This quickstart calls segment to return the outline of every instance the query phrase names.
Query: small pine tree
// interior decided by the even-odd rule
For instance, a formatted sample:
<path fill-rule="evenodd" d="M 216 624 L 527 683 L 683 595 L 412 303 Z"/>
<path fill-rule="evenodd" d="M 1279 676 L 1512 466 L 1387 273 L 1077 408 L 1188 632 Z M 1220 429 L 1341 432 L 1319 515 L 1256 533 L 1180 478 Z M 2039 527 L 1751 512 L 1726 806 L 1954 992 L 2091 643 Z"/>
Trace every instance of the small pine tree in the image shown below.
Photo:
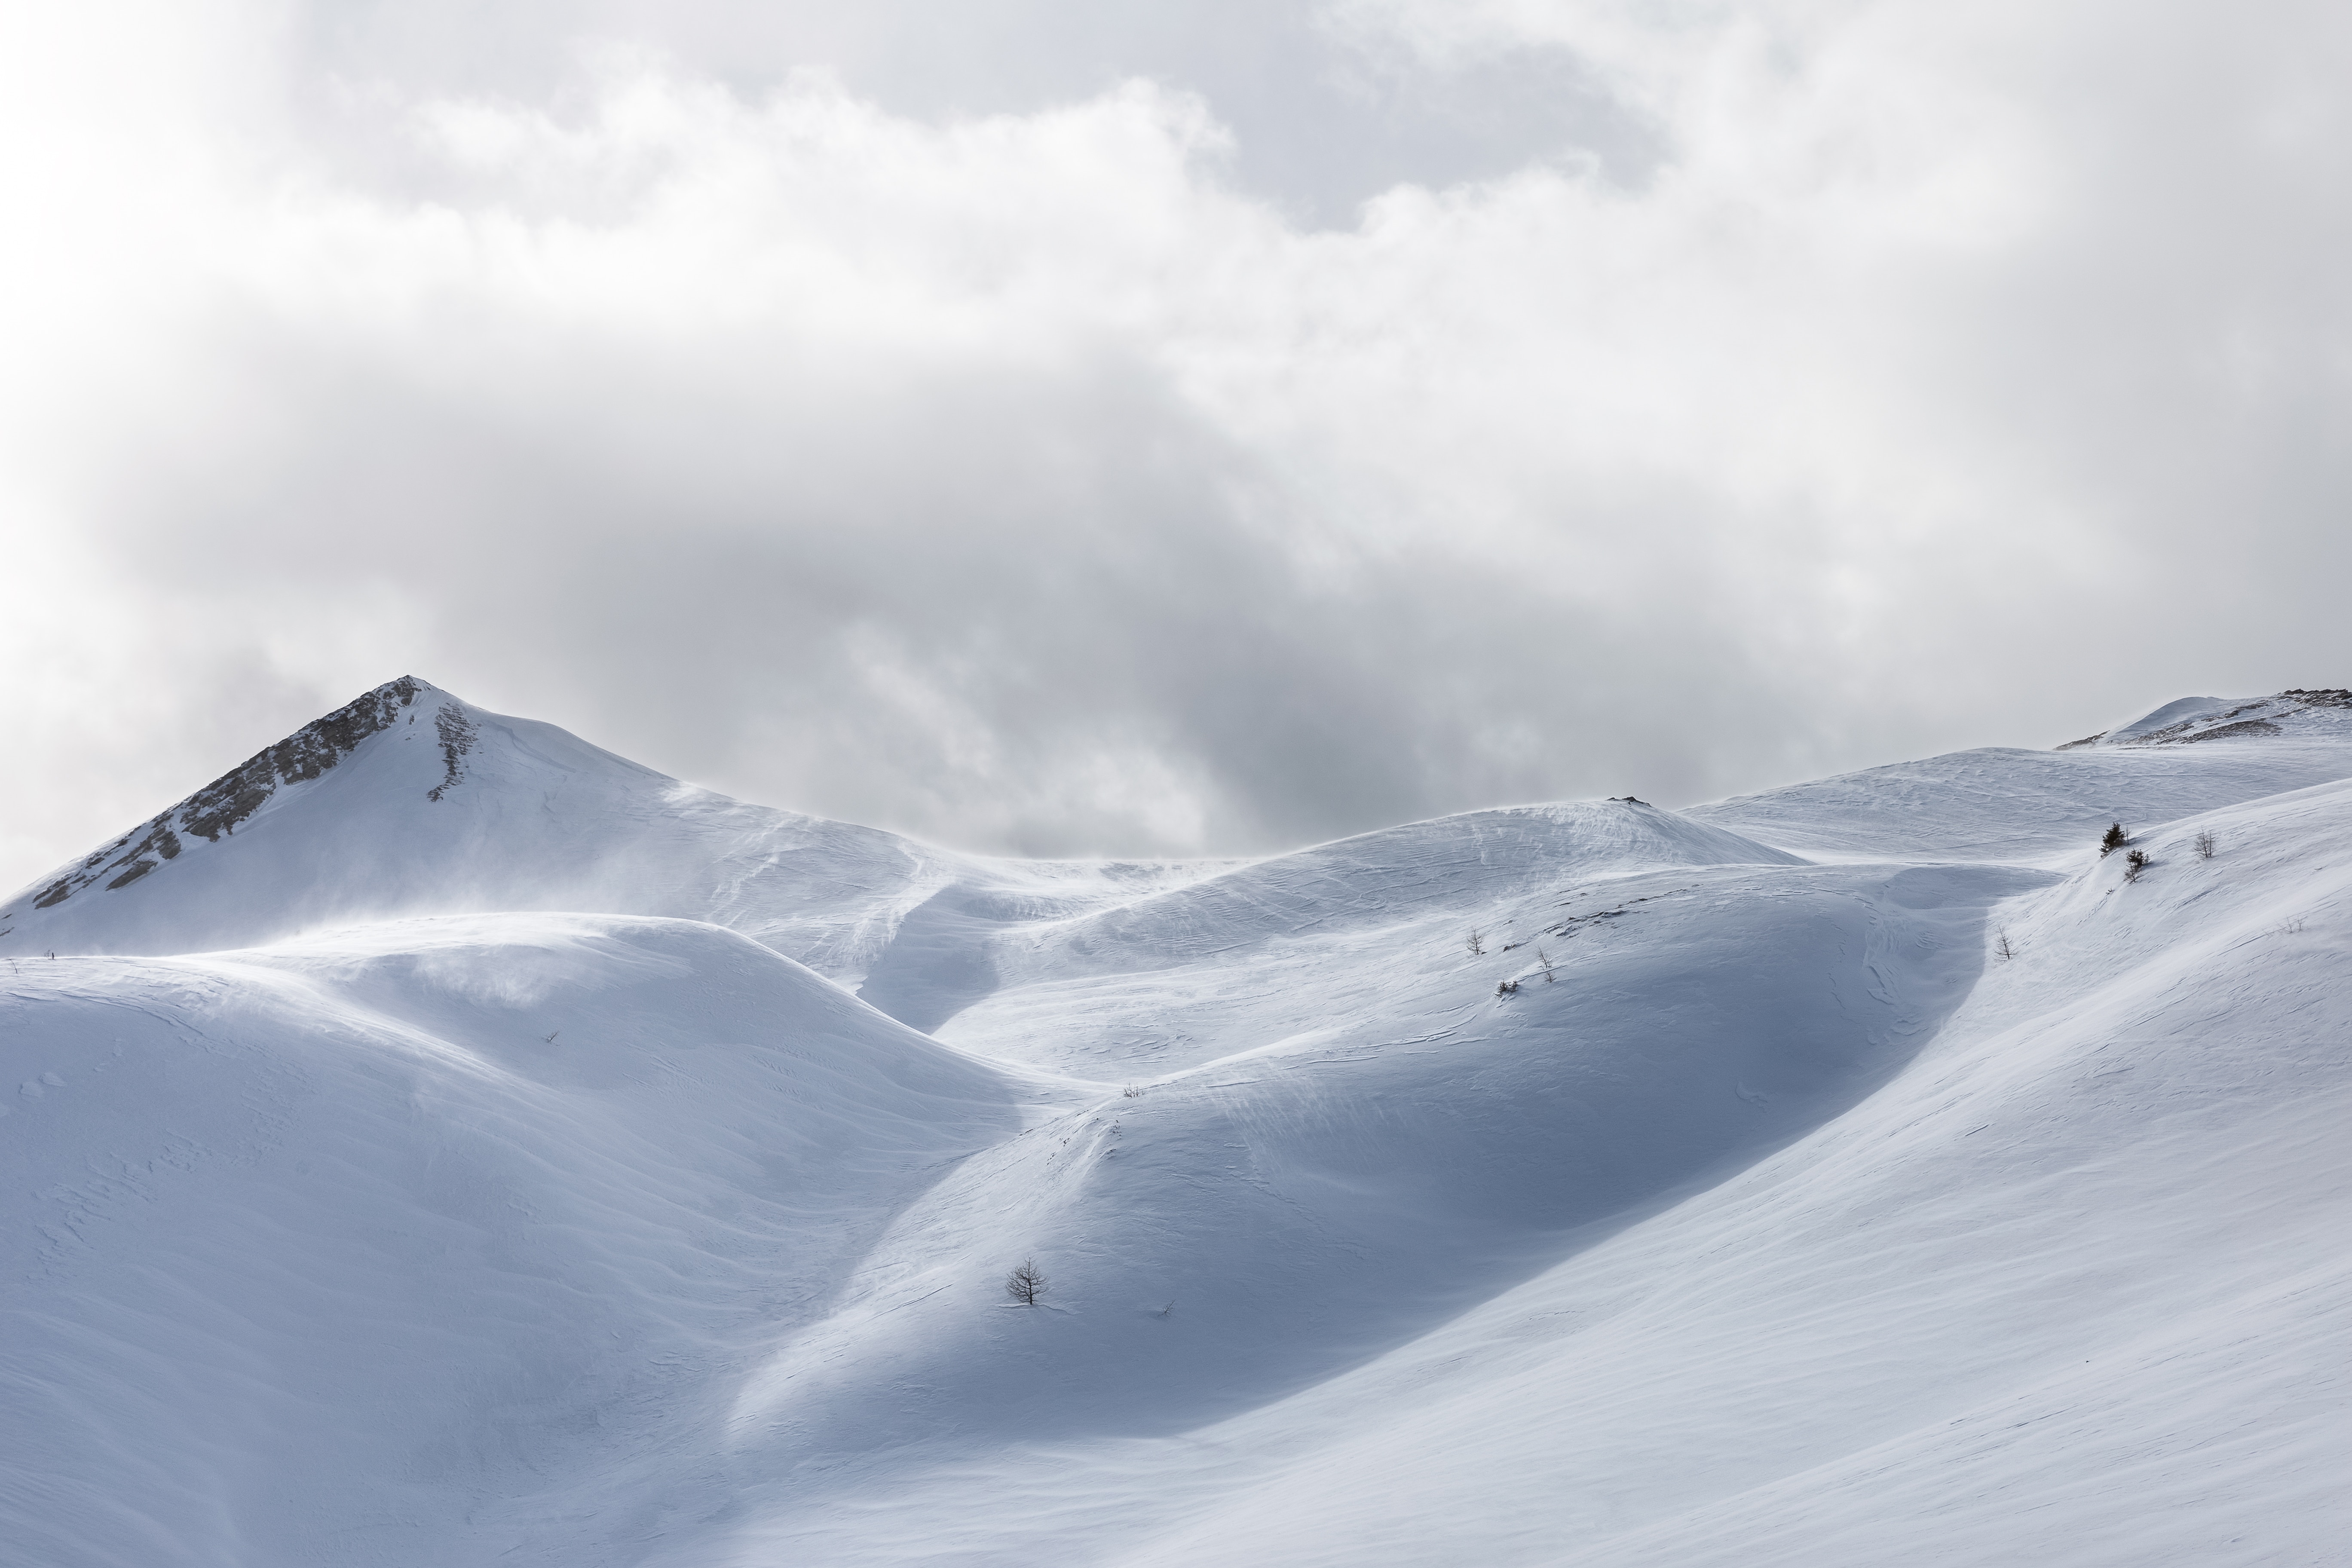
<path fill-rule="evenodd" d="M 2134 849 L 2127 855 L 2126 879 L 2126 882 L 2137 882 L 2142 872 L 2153 862 L 2144 851 Z"/>
<path fill-rule="evenodd" d="M 2111 825 L 2103 837 L 2100 845 L 2100 852 L 2103 858 L 2128 843 L 2128 837 L 2121 824 L 2117 822 Z"/>

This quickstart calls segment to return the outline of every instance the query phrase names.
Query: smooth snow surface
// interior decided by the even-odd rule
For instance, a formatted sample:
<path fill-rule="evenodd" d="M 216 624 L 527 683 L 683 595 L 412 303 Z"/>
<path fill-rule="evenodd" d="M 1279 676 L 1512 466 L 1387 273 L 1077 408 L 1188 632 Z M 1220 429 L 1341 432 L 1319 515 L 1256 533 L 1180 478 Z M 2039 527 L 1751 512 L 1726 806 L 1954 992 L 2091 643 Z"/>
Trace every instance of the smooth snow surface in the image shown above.
<path fill-rule="evenodd" d="M 8 1336 L 0 1344 L 0 1556 L 38 1564 L 1570 1563 L 2336 1563 L 2352 1521 L 2352 738 L 2334 693 L 2286 693 L 2249 724 L 2242 701 L 2158 710 L 2127 737 L 2056 752 L 1968 752 L 1677 813 L 1624 801 L 1473 812 L 1245 864 L 1008 864 L 725 800 L 411 681 L 345 721 L 26 890 L 0 917 L 0 1168 Z M 1051 1281 L 1038 1308 L 1006 1300 L 1003 1274 L 1034 1256 Z M 2119 819 L 2149 866 L 2095 849 Z"/>

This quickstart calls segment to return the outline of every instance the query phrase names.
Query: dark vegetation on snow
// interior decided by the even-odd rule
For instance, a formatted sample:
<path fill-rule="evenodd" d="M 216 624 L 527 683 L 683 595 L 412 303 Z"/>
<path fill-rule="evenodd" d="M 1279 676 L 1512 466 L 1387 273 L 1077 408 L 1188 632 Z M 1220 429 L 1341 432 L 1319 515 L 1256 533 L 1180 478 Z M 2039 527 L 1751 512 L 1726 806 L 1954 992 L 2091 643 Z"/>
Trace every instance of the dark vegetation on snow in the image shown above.
<path fill-rule="evenodd" d="M 1026 1306 L 1035 1307 L 1038 1300 L 1049 1288 L 1047 1278 L 1032 1258 L 1015 1267 L 1006 1277 L 1005 1290 L 1010 1298 Z"/>

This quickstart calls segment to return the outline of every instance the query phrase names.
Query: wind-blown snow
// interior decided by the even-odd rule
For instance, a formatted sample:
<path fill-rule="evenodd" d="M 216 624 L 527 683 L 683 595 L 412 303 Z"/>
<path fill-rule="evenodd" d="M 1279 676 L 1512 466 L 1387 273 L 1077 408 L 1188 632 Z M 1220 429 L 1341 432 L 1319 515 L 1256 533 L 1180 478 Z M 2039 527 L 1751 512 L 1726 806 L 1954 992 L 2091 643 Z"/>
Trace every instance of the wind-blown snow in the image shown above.
<path fill-rule="evenodd" d="M 0 1004 L 0 1251 L 11 1328 L 0 1349 L 0 1533 L 26 1561 L 61 1564 L 531 1563 L 2324 1563 L 2341 1550 L 2352 1426 L 2352 741 L 2311 692 L 2266 700 L 2269 729 L 2217 733 L 2243 702 L 2162 710 L 2094 747 L 1957 753 L 1679 813 L 1618 800 L 1467 814 L 1242 865 L 1024 867 L 727 801 L 415 683 L 409 709 L 457 716 L 470 743 L 454 770 L 435 717 L 387 724 L 119 889 L 92 878 L 43 910 L 12 902 Z M 1051 1284 L 1035 1310 L 1004 1300 L 1003 1271 L 1034 1256 Z M 2147 866 L 2095 847 L 2120 819 Z"/>
<path fill-rule="evenodd" d="M 403 677 L 243 765 L 218 784 L 260 797 L 213 839 L 182 831 L 179 849 L 126 884 L 67 885 L 86 867 L 110 868 L 145 829 L 26 889 L 0 912 L 0 954 L 58 952 L 152 954 L 230 949 L 405 914 L 579 909 L 693 918 L 738 929 L 834 978 L 854 983 L 891 941 L 905 913 L 961 879 L 1001 880 L 985 865 L 890 833 L 740 803 L 653 772 L 546 724 L 487 712 L 414 679 Z M 1066 900 L 1113 896 L 1191 872 L 1152 864 L 1027 870 L 1019 880 L 1051 883 Z M 303 742 L 318 731 L 349 734 L 352 710 L 390 713 L 342 748 Z M 205 791 L 155 820 L 165 825 L 204 815 Z M 305 759 L 272 773 L 278 752 Z"/>

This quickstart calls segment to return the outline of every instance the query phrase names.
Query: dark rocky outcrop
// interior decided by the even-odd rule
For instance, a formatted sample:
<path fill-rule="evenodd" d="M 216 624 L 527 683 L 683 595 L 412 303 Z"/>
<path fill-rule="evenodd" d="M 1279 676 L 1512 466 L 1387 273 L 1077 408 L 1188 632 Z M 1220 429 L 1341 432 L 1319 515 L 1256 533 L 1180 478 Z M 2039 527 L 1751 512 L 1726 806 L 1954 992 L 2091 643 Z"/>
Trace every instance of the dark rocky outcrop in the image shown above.
<path fill-rule="evenodd" d="M 431 689 L 412 677 L 402 677 L 311 722 L 232 770 L 44 888 L 34 899 L 35 908 L 50 908 L 104 878 L 107 889 L 126 888 L 183 853 L 183 833 L 212 843 L 230 835 L 283 785 L 319 778 L 341 762 L 365 739 L 385 729 Z M 438 721 L 450 776 L 430 795 L 436 800 L 462 775 L 458 759 L 471 745 L 473 724 L 458 709 L 445 706 Z"/>
<path fill-rule="evenodd" d="M 2242 738 L 2261 735 L 2274 735 L 2282 732 L 2278 725 L 2263 719 L 2253 719 L 2223 724 L 2219 727 L 2183 734 L 2171 738 L 2174 742 L 2183 743 L 2202 742 L 2219 738 Z"/>
<path fill-rule="evenodd" d="M 450 704 L 442 709 L 436 718 L 436 730 L 445 762 L 445 775 L 443 781 L 428 792 L 428 798 L 436 803 L 463 779 L 464 773 L 463 757 L 472 749 L 477 731 L 474 721 L 459 708 Z"/>

